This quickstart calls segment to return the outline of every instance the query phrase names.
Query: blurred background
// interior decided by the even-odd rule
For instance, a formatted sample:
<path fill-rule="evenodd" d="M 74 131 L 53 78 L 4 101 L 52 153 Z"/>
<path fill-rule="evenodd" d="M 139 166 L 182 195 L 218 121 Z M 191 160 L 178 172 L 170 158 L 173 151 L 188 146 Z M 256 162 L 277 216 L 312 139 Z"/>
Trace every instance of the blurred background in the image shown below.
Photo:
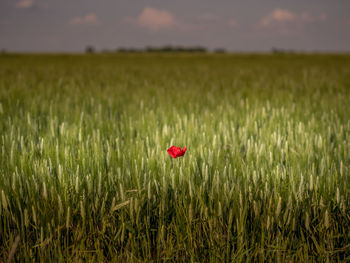
<path fill-rule="evenodd" d="M 51 0 L 0 0 L 0 51 L 5 52 L 110 52 L 130 50 L 134 51 L 158 49 L 179 50 L 188 48 L 194 50 L 225 52 L 223 51 L 239 52 L 348 52 L 350 48 L 350 1 L 346 0 L 329 1 L 325 0 L 314 0 L 304 1 L 300 0 L 286 1 L 267 0 L 231 1 L 189 0 L 167 1 L 154 0 L 144 1 L 100 0 L 102 1 L 88 0 L 58 1 Z"/>

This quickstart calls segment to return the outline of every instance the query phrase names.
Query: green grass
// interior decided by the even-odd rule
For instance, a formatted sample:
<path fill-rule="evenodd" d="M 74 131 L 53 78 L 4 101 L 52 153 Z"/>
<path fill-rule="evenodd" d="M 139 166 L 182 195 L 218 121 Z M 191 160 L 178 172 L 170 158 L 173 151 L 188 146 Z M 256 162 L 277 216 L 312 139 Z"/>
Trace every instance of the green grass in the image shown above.
<path fill-rule="evenodd" d="M 350 55 L 238 55 L 136 54 L 110 55 L 1 55 L 0 63 L 0 260 L 6 260 L 16 237 L 21 236 L 14 258 L 19 262 L 104 261 L 228 261 L 243 262 L 252 261 L 301 262 L 350 260 Z M 183 158 L 171 159 L 165 150 L 172 145 L 189 148 Z"/>

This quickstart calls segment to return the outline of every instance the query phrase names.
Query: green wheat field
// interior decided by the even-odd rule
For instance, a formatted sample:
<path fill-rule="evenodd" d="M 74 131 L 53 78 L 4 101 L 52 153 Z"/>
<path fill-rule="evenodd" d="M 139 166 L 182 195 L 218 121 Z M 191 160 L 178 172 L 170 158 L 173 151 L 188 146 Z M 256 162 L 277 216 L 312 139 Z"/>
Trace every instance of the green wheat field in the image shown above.
<path fill-rule="evenodd" d="M 0 55 L 0 261 L 29 262 L 261 262 L 334 262 L 350 260 L 350 55 L 262 54 L 153 54 L 36 55 Z M 188 148 L 185 156 L 173 160 L 166 151 L 172 145 Z"/>

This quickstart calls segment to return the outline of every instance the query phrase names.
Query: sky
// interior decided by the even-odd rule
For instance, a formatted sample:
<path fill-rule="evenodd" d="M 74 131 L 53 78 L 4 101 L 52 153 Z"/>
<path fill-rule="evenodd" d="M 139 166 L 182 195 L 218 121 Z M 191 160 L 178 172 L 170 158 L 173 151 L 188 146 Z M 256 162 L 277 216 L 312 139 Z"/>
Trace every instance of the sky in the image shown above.
<path fill-rule="evenodd" d="M 211 50 L 221 48 L 235 52 L 266 52 L 274 48 L 298 51 L 321 52 L 350 52 L 350 0 L 215 0 L 133 0 L 0 0 L 0 49 L 12 52 L 82 52 L 88 44 L 99 50 L 107 49 L 112 50 L 123 47 L 142 48 L 146 46 L 161 46 L 165 45 L 184 46 L 203 46 Z"/>

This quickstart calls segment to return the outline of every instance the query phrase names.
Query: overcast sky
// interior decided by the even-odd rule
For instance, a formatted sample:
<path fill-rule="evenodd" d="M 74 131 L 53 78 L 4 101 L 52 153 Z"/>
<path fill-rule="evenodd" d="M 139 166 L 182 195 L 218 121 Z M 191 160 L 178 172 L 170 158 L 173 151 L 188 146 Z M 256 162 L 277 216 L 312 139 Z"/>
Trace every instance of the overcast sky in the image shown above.
<path fill-rule="evenodd" d="M 94 45 L 97 50 L 106 49 L 115 49 L 119 47 L 130 47 L 159 46 L 167 44 L 188 46 L 199 45 L 212 49 L 217 48 L 224 48 L 231 51 L 269 51 L 272 47 L 302 51 L 350 51 L 350 0 L 215 0 L 133 0 L 0 0 L 0 49 L 11 51 L 75 52 L 84 50 L 86 45 Z"/>

